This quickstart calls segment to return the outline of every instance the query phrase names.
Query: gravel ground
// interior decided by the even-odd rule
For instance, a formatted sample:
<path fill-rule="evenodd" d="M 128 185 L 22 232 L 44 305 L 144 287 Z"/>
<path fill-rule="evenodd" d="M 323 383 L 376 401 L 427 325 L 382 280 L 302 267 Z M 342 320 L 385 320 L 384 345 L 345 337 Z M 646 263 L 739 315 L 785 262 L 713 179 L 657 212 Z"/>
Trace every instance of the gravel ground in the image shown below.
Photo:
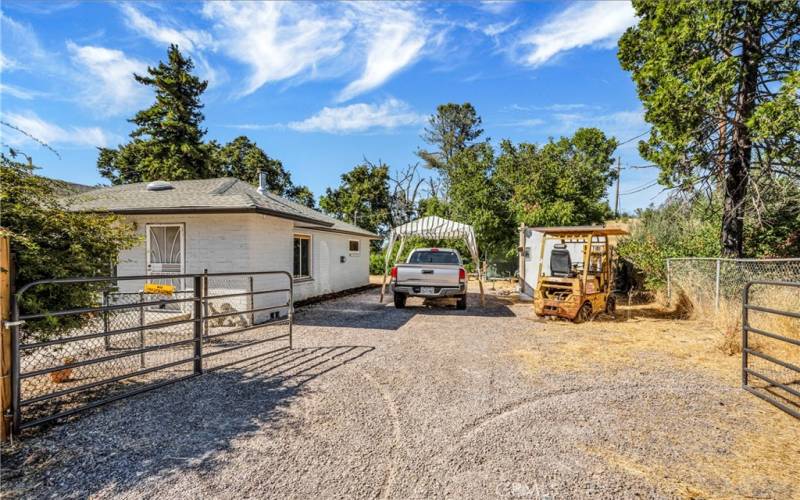
<path fill-rule="evenodd" d="M 548 324 L 534 319 L 529 306 L 491 295 L 484 309 L 473 296 L 468 311 L 426 308 L 412 300 L 404 311 L 378 302 L 376 290 L 304 308 L 296 317 L 295 348 L 244 363 L 241 369 L 214 373 L 123 401 L 28 438 L 4 451 L 3 494 L 16 497 L 179 498 L 246 498 L 379 497 L 383 498 L 484 497 L 554 498 L 619 497 L 672 498 L 693 493 L 676 490 L 676 479 L 666 472 L 640 470 L 649 461 L 683 464 L 689 472 L 698 455 L 727 454 L 734 443 L 730 427 L 716 425 L 726 405 L 754 404 L 744 393 L 699 372 L 674 370 L 653 360 L 610 373 L 535 372 L 515 354 L 520 350 L 552 350 L 565 342 L 563 328 L 555 334 Z M 794 493 L 766 483 L 757 490 L 738 493 L 786 498 Z M 705 486 L 711 492 L 731 487 L 724 479 L 708 477 Z"/>

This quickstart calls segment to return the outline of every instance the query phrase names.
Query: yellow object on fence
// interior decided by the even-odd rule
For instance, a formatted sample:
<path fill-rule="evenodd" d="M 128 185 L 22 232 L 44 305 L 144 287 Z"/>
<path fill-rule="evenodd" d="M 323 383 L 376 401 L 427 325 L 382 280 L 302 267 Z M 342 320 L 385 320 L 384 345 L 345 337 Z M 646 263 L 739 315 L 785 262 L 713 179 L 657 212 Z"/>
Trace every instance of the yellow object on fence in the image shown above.
<path fill-rule="evenodd" d="M 149 294 L 172 295 L 175 290 L 175 286 L 171 285 L 164 284 L 146 283 L 143 290 L 145 294 Z"/>

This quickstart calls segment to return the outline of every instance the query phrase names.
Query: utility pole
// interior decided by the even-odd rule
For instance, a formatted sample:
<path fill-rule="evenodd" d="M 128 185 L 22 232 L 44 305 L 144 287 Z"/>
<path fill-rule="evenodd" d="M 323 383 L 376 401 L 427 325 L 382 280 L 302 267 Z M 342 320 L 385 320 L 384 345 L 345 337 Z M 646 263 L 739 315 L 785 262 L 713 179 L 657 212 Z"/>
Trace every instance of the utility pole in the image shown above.
<path fill-rule="evenodd" d="M 619 218 L 619 206 L 620 188 L 621 166 L 621 158 L 618 156 L 617 169 L 616 195 L 615 198 L 615 218 Z"/>

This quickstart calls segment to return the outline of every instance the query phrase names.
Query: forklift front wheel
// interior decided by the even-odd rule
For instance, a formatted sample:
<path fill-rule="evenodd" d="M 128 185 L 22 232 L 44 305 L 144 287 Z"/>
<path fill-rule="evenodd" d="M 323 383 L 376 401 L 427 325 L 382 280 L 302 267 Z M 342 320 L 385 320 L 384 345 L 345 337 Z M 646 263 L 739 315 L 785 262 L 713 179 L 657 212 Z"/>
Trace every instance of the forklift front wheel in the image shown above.
<path fill-rule="evenodd" d="M 592 310 L 590 302 L 585 302 L 578 312 L 573 322 L 577 324 L 583 323 L 591 318 Z"/>

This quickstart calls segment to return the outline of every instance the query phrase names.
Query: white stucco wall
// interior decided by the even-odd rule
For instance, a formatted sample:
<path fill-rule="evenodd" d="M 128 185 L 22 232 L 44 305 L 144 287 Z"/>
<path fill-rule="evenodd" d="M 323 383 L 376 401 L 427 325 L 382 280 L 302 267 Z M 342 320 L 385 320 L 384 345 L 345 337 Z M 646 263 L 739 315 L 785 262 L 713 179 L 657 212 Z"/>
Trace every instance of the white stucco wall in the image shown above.
<path fill-rule="evenodd" d="M 299 300 L 367 285 L 369 281 L 369 257 L 370 247 L 368 238 L 327 231 L 312 230 L 305 228 L 297 227 L 294 232 L 311 235 L 312 239 L 312 279 L 295 282 L 295 299 Z M 356 254 L 349 252 L 349 240 L 358 240 L 360 244 L 360 251 Z M 340 262 L 343 255 L 345 262 Z"/>
<path fill-rule="evenodd" d="M 119 276 L 147 275 L 145 233 L 148 224 L 184 224 L 184 265 L 185 273 L 201 273 L 206 269 L 211 273 L 273 271 L 283 270 L 291 273 L 293 264 L 293 234 L 300 233 L 311 235 L 312 275 L 310 279 L 295 281 L 295 301 L 366 285 L 369 281 L 369 239 L 361 237 L 297 227 L 293 221 L 259 214 L 198 214 L 194 215 L 147 215 L 125 216 L 136 225 L 136 232 L 144 238 L 142 244 L 121 254 L 117 272 Z M 245 291 L 249 289 L 249 277 L 210 277 L 209 282 L 210 295 Z M 288 288 L 285 276 L 254 276 L 253 290 Z M 286 302 L 285 293 L 255 295 L 254 307 L 268 307 Z M 124 292 L 137 292 L 142 289 L 144 281 L 120 281 L 120 290 Z M 239 311 L 251 308 L 246 298 L 228 298 L 217 302 L 228 302 Z M 349 242 L 352 238 L 360 240 L 360 253 L 354 254 L 349 253 Z M 256 321 L 264 319 L 270 312 L 266 311 L 256 314 Z M 188 280 L 182 286 L 190 290 L 194 285 Z M 345 256 L 345 263 L 340 262 L 340 256 Z"/>

